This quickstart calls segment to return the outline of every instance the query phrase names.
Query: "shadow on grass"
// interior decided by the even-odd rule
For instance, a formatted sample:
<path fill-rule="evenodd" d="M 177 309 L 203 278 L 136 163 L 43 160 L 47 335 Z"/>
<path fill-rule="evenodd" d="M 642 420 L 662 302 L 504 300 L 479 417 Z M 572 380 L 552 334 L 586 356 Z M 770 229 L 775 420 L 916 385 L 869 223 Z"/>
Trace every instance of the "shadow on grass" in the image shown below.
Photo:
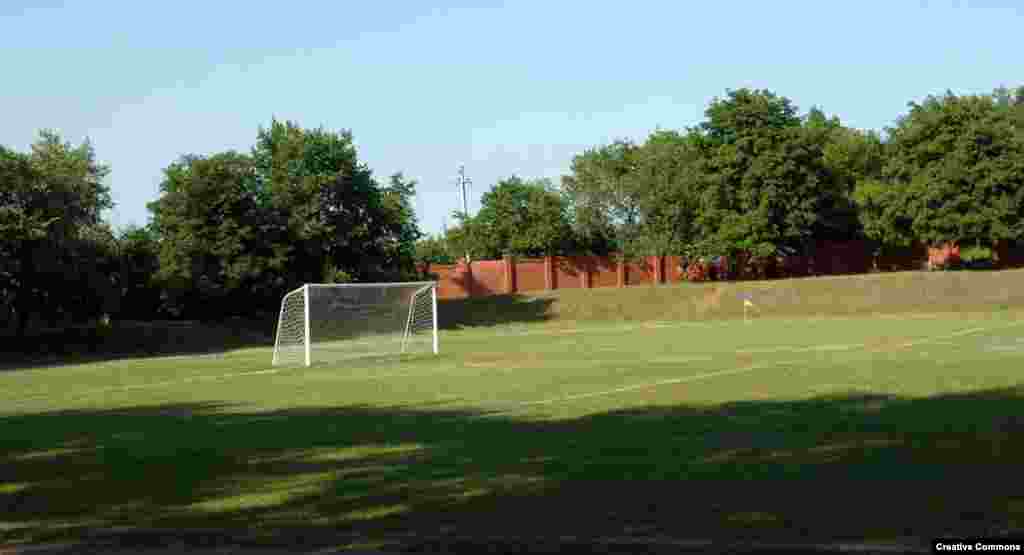
<path fill-rule="evenodd" d="M 215 354 L 242 348 L 273 346 L 274 322 L 236 320 L 218 323 L 113 321 L 109 328 L 95 327 L 80 327 L 49 331 L 33 331 L 21 341 L 9 336 L 0 337 L 3 346 L 0 350 L 0 371 L 22 369 L 39 366 L 66 364 L 136 357 Z"/>
<path fill-rule="evenodd" d="M 549 321 L 554 317 L 550 309 L 554 299 L 549 297 L 512 294 L 444 300 L 438 301 L 438 319 L 439 327 L 446 330 L 514 324 L 523 324 Z"/>
<path fill-rule="evenodd" d="M 1018 475 L 1024 456 L 1024 418 L 1020 417 L 1021 388 L 915 400 L 881 396 L 855 395 L 786 402 L 749 401 L 711 407 L 640 408 L 562 420 L 532 420 L 425 405 L 417 408 L 327 407 L 254 412 L 217 404 L 186 404 L 0 416 L 0 542 L 92 541 L 139 545 L 155 542 L 282 544 L 311 547 L 359 545 L 411 551 L 502 552 L 525 548 L 555 551 L 615 537 L 602 551 L 650 552 L 656 544 L 678 554 L 683 549 L 669 540 L 700 538 L 723 542 L 776 542 L 897 541 L 917 545 L 943 535 L 986 536 L 1024 525 L 1024 485 Z"/>

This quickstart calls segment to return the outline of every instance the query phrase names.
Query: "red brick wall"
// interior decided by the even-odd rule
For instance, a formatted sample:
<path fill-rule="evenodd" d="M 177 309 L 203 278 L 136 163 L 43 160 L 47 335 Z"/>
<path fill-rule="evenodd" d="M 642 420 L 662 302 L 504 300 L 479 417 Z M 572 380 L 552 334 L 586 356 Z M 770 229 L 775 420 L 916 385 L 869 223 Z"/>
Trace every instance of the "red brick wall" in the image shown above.
<path fill-rule="evenodd" d="M 556 289 L 579 288 L 582 286 L 582 274 L 587 272 L 586 257 L 553 257 L 552 263 L 553 267 L 554 283 L 553 287 Z"/>
<path fill-rule="evenodd" d="M 679 256 L 666 256 L 664 263 L 664 281 L 667 283 L 676 283 L 684 281 L 684 274 L 682 266 L 683 258 Z"/>
<path fill-rule="evenodd" d="M 550 277 L 545 259 L 514 259 L 479 261 L 472 263 L 472 272 L 464 265 L 431 265 L 428 270 L 439 278 L 438 293 L 440 298 L 450 298 L 502 294 L 510 284 L 518 293 L 582 287 L 588 282 L 591 287 L 615 287 L 619 285 L 618 265 L 615 259 L 609 257 L 569 256 L 550 258 Z M 768 261 L 749 261 L 741 257 L 728 263 L 735 270 L 743 270 L 733 279 L 781 278 L 814 275 L 829 275 L 863 273 L 876 271 L 915 270 L 922 269 L 931 258 L 933 262 L 956 257 L 956 248 L 928 249 L 922 245 L 889 251 L 878 257 L 873 256 L 870 243 L 854 242 L 820 242 L 810 256 L 790 256 Z M 659 259 L 655 257 L 628 263 L 625 274 L 625 285 L 652 284 L 660 274 L 660 282 L 676 283 L 687 279 L 681 268 L 682 257 L 668 255 L 661 263 L 661 272 L 656 271 Z M 1000 244 L 995 247 L 999 267 L 1024 266 L 1024 244 L 1016 245 Z"/>
<path fill-rule="evenodd" d="M 544 259 L 520 259 L 515 261 L 515 267 L 517 287 L 519 292 L 538 291 L 546 290 L 545 281 Z"/>
<path fill-rule="evenodd" d="M 602 287 L 614 287 L 618 285 L 617 268 L 614 258 L 606 257 L 589 257 L 593 264 L 593 269 L 591 275 L 591 285 L 593 288 Z"/>
<path fill-rule="evenodd" d="M 473 296 L 481 296 L 501 294 L 504 293 L 504 260 L 472 261 L 473 292 Z"/>
<path fill-rule="evenodd" d="M 430 265 L 429 272 L 436 275 L 438 280 L 438 288 L 437 293 L 439 298 L 463 298 L 469 296 L 469 284 L 468 271 L 465 265 Z"/>
<path fill-rule="evenodd" d="M 653 282 L 654 272 L 653 268 L 647 260 L 626 263 L 626 285 L 636 285 L 649 284 Z"/>

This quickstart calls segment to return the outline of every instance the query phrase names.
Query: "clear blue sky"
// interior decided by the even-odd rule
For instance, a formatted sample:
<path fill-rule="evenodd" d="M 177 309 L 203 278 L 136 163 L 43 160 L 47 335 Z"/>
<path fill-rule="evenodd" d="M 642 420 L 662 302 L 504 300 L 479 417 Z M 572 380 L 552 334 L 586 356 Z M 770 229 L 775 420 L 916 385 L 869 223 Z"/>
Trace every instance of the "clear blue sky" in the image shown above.
<path fill-rule="evenodd" d="M 679 128 L 699 122 L 709 101 L 732 87 L 768 88 L 793 100 L 803 112 L 816 104 L 854 127 L 880 129 L 905 112 L 907 102 L 946 91 L 975 93 L 1024 82 L 1024 1 L 909 1 L 643 2 L 545 1 L 452 3 L 448 8 L 428 8 L 420 2 L 251 2 L 178 0 L 174 2 L 2 0 L 0 6 L 0 144 L 24 151 L 41 128 L 55 128 L 74 143 L 90 137 L 101 160 L 112 165 L 110 183 L 117 206 L 109 218 L 117 225 L 147 222 L 146 203 L 156 198 L 162 169 L 183 154 L 249 149 L 273 115 L 309 127 L 353 130 L 361 157 L 381 179 L 398 170 L 419 181 L 422 228 L 434 233 L 458 203 L 453 178 L 460 162 L 475 181 L 474 200 L 501 176 L 555 177 L 566 172 L 573 154 L 620 137 L 642 140 L 655 127 Z"/>

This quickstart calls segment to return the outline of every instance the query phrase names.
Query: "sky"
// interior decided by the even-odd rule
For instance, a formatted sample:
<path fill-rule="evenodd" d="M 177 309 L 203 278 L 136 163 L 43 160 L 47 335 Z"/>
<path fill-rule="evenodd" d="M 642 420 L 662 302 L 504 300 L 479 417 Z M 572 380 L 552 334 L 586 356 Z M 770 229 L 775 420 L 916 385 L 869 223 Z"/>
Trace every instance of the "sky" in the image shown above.
<path fill-rule="evenodd" d="M 88 137 L 101 161 L 111 166 L 109 182 L 116 205 L 107 218 L 117 227 L 148 222 L 147 203 L 157 198 L 163 169 L 185 154 L 211 154 L 227 150 L 248 151 L 270 119 L 291 120 L 304 127 L 353 131 L 360 157 L 381 181 L 398 170 L 418 182 L 417 210 L 422 230 L 436 234 L 459 204 L 455 178 L 460 163 L 473 181 L 470 210 L 478 208 L 479 195 L 504 176 L 557 179 L 568 171 L 573 155 L 620 138 L 641 141 L 656 128 L 680 129 L 699 123 L 710 100 L 742 87 L 767 88 L 794 101 L 802 113 L 816 105 L 852 127 L 881 130 L 907 111 L 907 103 L 950 90 L 958 94 L 986 93 L 999 86 L 1024 85 L 1021 33 L 1024 28 L 1024 2 L 947 0 L 773 1 L 587 1 L 453 2 L 439 9 L 422 2 L 193 1 L 155 2 L 0 0 L 0 145 L 26 152 L 40 129 L 54 129 L 76 145 Z"/>

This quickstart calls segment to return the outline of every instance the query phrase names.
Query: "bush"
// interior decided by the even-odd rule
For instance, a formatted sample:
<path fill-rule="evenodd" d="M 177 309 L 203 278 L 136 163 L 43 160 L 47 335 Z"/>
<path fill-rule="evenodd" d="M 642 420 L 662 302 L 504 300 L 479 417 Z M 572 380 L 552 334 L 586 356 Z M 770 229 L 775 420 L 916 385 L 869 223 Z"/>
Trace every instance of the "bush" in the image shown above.
<path fill-rule="evenodd" d="M 963 267 L 969 269 L 991 269 L 995 267 L 994 255 L 991 248 L 979 246 L 963 248 L 960 255 Z"/>

